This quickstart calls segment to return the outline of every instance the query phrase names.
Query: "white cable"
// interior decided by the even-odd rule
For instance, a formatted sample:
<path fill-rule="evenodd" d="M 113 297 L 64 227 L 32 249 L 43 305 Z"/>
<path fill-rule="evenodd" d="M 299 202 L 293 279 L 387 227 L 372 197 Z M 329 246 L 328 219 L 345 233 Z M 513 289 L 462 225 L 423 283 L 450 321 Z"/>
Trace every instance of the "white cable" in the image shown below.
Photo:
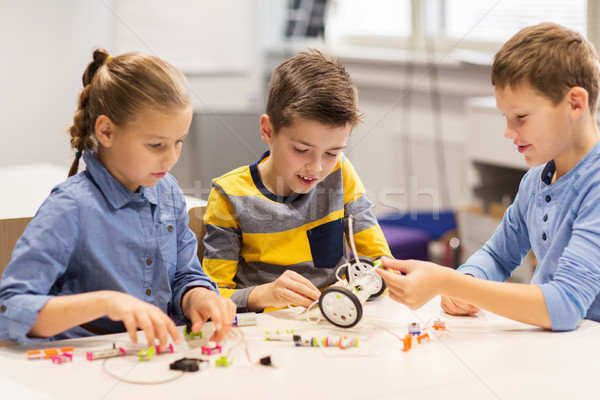
<path fill-rule="evenodd" d="M 314 313 L 315 316 L 316 314 L 316 318 L 311 317 L 311 314 L 309 313 L 314 306 L 318 304 L 319 300 L 317 300 L 307 307 L 307 308 L 305 312 L 307 322 L 308 322 L 312 325 L 317 325 L 321 320 L 322 316 L 320 312 L 318 313 Z"/>
<path fill-rule="evenodd" d="M 348 219 L 349 233 L 349 237 L 351 248 L 353 252 L 355 260 L 355 263 L 360 264 L 362 270 L 367 268 L 360 259 L 360 258 L 356 249 L 354 238 L 353 229 L 353 216 L 349 215 Z"/>
<path fill-rule="evenodd" d="M 113 378 L 121 382 L 136 384 L 160 384 L 172 381 L 181 377 L 184 373 L 184 371 L 180 371 L 180 373 L 172 377 L 161 380 L 153 381 L 146 381 L 127 379 L 123 376 L 120 376 L 112 372 L 108 369 L 106 365 L 109 358 L 105 358 L 102 363 L 102 367 L 105 372 L 106 373 Z M 135 363 L 127 373 L 131 372 L 136 365 Z"/>

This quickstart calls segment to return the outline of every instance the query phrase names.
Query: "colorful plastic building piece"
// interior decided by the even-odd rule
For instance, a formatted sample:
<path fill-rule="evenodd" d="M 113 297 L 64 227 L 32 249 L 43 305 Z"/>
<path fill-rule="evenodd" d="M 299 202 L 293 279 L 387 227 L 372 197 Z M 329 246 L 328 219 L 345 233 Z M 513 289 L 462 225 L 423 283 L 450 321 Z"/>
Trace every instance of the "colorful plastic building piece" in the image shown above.
<path fill-rule="evenodd" d="M 73 353 L 68 353 L 56 354 L 51 356 L 50 358 L 54 364 L 61 364 L 64 362 L 72 362 L 73 355 L 72 354 Z"/>
<path fill-rule="evenodd" d="M 44 358 L 45 359 L 51 359 L 56 356 L 56 357 L 67 356 L 72 358 L 72 354 L 75 348 L 71 347 L 64 347 L 59 349 L 55 348 L 40 350 L 39 349 L 27 351 L 27 356 L 28 360 L 40 359 Z"/>
<path fill-rule="evenodd" d="M 233 360 L 230 356 L 229 358 L 226 356 L 222 356 L 215 360 L 215 366 L 220 367 L 226 367 L 230 366 L 233 362 Z"/>
<path fill-rule="evenodd" d="M 240 313 L 236 315 L 234 319 L 233 326 L 239 326 L 237 327 L 248 326 L 252 326 L 257 324 L 257 314 L 254 312 L 250 312 L 246 313 Z"/>
<path fill-rule="evenodd" d="M 121 347 L 117 349 L 114 342 L 112 349 L 95 351 L 90 351 L 86 352 L 86 356 L 87 360 L 92 361 L 98 359 L 109 358 L 119 356 L 125 356 L 127 351 Z"/>
<path fill-rule="evenodd" d="M 169 344 L 166 348 L 167 352 L 169 353 L 173 353 L 174 351 L 173 345 L 171 344 Z M 157 356 L 161 354 L 160 346 L 156 345 L 155 348 Z"/>
<path fill-rule="evenodd" d="M 139 361 L 146 361 L 151 360 L 156 353 L 156 349 L 155 346 L 148 347 L 150 348 L 140 350 L 138 353 L 138 357 Z"/>
<path fill-rule="evenodd" d="M 54 348 L 50 349 L 45 349 L 44 352 L 44 359 L 49 359 L 53 356 L 55 355 L 59 355 L 59 353 L 58 349 Z"/>
<path fill-rule="evenodd" d="M 353 338 L 348 338 L 350 337 L 343 335 L 345 336 L 340 337 L 338 341 L 337 342 L 338 347 L 342 349 L 344 349 L 350 347 L 357 347 L 358 345 L 358 339 L 357 337 Z"/>
<path fill-rule="evenodd" d="M 186 340 L 201 340 L 203 337 L 203 333 L 202 331 L 196 332 L 192 332 L 191 329 L 191 325 L 186 325 L 186 327 L 184 331 L 184 333 Z"/>
<path fill-rule="evenodd" d="M 266 332 L 265 340 L 268 341 L 270 340 L 275 341 L 293 341 L 296 336 L 299 336 L 292 334 L 295 332 L 292 330 L 286 330 L 285 333 L 278 330 L 274 333 Z"/>
<path fill-rule="evenodd" d="M 436 319 L 433 323 L 432 328 L 435 330 L 441 330 L 443 331 L 447 330 L 446 327 L 445 322 L 439 319 Z"/>
<path fill-rule="evenodd" d="M 41 350 L 37 349 L 39 350 L 31 350 L 27 351 L 27 359 L 30 360 L 38 359 L 42 359 L 42 354 Z"/>
<path fill-rule="evenodd" d="M 411 349 L 412 345 L 412 339 L 413 335 L 409 333 L 402 339 L 404 346 L 403 351 L 407 351 Z"/>
<path fill-rule="evenodd" d="M 220 354 L 222 349 L 221 346 L 217 345 L 213 345 L 215 346 L 203 346 L 201 350 L 203 355 L 207 355 Z"/>
<path fill-rule="evenodd" d="M 425 340 L 430 340 L 430 337 L 428 333 L 426 332 L 423 333 L 417 336 L 418 343 L 421 344 L 422 341 Z"/>
<path fill-rule="evenodd" d="M 421 333 L 420 324 L 417 322 L 412 322 L 408 324 L 408 330 L 409 334 L 414 335 L 418 335 Z"/>

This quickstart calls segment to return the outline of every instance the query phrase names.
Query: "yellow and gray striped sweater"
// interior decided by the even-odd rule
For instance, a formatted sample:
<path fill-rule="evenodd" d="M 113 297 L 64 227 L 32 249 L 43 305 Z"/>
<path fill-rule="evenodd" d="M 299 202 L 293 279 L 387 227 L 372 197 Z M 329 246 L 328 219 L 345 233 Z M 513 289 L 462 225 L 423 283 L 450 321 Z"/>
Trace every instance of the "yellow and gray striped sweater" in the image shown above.
<path fill-rule="evenodd" d="M 371 211 L 372 204 L 367 197 L 363 185 L 349 160 L 342 154 L 332 172 L 307 194 L 297 194 L 284 198 L 276 196 L 265 188 L 258 173 L 258 164 L 268 158 L 268 151 L 257 162 L 249 166 L 241 167 L 213 180 L 204 221 L 207 232 L 204 240 L 205 250 L 203 268 L 218 285 L 222 295 L 229 297 L 240 307 L 247 307 L 247 299 L 250 292 L 255 286 L 274 281 L 286 270 L 293 270 L 308 278 L 316 287 L 323 288 L 336 282 L 335 273 L 338 266 L 348 261 L 344 243 L 345 219 L 352 214 L 354 223 L 354 238 L 358 254 L 376 258 L 384 255 L 391 256 L 389 248 L 375 217 Z"/>

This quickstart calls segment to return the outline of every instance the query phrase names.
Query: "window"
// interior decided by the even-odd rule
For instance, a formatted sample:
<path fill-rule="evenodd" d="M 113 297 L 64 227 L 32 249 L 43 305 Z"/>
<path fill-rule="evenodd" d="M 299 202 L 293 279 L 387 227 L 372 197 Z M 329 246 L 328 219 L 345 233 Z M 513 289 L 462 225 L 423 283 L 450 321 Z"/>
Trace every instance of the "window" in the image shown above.
<path fill-rule="evenodd" d="M 378 47 L 402 47 L 416 49 L 427 49 L 431 46 L 443 51 L 457 47 L 484 50 L 497 50 L 501 44 L 523 27 L 545 21 L 557 22 L 588 35 L 588 0 L 558 1 L 554 0 L 381 0 L 330 0 L 325 35 L 327 41 L 333 44 L 338 43 L 350 45 L 366 45 Z"/>

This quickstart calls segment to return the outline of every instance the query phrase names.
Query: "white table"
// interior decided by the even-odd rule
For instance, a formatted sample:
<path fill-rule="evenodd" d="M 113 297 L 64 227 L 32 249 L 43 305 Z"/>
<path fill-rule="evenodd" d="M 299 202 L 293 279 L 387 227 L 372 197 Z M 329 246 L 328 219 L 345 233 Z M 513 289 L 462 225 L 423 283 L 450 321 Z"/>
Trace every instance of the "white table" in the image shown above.
<path fill-rule="evenodd" d="M 86 361 L 85 350 L 109 348 L 113 342 L 128 344 L 125 333 L 33 346 L 15 346 L 0 349 L 0 378 L 3 398 L 12 398 L 14 391 L 34 390 L 36 394 L 25 397 L 123 399 L 183 399 L 192 398 L 215 399 L 365 399 L 581 399 L 596 398 L 600 392 L 597 376 L 600 357 L 600 324 L 585 320 L 574 332 L 554 333 L 503 318 L 488 312 L 482 312 L 475 318 L 447 316 L 439 307 L 439 299 L 435 299 L 417 311 L 413 311 L 385 297 L 365 305 L 363 318 L 357 326 L 348 330 L 336 328 L 325 322 L 315 325 L 293 319 L 298 310 L 283 310 L 258 315 L 258 325 L 242 328 L 252 362 L 268 354 L 283 362 L 277 368 L 254 365 L 245 357 L 243 344 L 232 349 L 233 364 L 225 368 L 214 367 L 214 360 L 206 370 L 187 373 L 168 383 L 147 385 L 121 382 L 103 370 L 102 361 Z M 169 370 L 169 363 L 184 356 L 199 357 L 200 351 L 181 344 L 174 354 L 157 356 L 150 361 L 138 362 L 134 356 L 110 359 L 106 363 L 107 370 L 128 380 L 164 380 L 178 373 Z M 346 335 L 359 337 L 359 347 L 346 349 L 333 348 L 294 347 L 291 343 L 265 341 L 265 331 L 293 329 L 297 334 L 317 337 Z M 440 317 L 445 321 L 450 334 L 419 344 L 414 340 L 411 350 L 404 352 L 402 343 L 388 332 L 373 327 L 385 328 L 401 336 L 405 336 L 409 322 L 420 321 L 423 326 L 430 317 Z M 25 353 L 28 349 L 67 346 L 75 346 L 74 362 L 58 365 L 45 360 L 27 361 Z M 237 343 L 233 338 L 224 343 L 224 353 Z"/>
<path fill-rule="evenodd" d="M 50 193 L 53 187 L 67 179 L 68 172 L 68 168 L 54 164 L 39 163 L 0 168 L 0 188 L 2 188 L 3 194 L 0 198 L 0 219 L 30 217 L 34 215 L 44 200 Z M 206 201 L 192 196 L 185 196 L 188 208 L 188 211 L 191 207 L 206 205 Z"/>

